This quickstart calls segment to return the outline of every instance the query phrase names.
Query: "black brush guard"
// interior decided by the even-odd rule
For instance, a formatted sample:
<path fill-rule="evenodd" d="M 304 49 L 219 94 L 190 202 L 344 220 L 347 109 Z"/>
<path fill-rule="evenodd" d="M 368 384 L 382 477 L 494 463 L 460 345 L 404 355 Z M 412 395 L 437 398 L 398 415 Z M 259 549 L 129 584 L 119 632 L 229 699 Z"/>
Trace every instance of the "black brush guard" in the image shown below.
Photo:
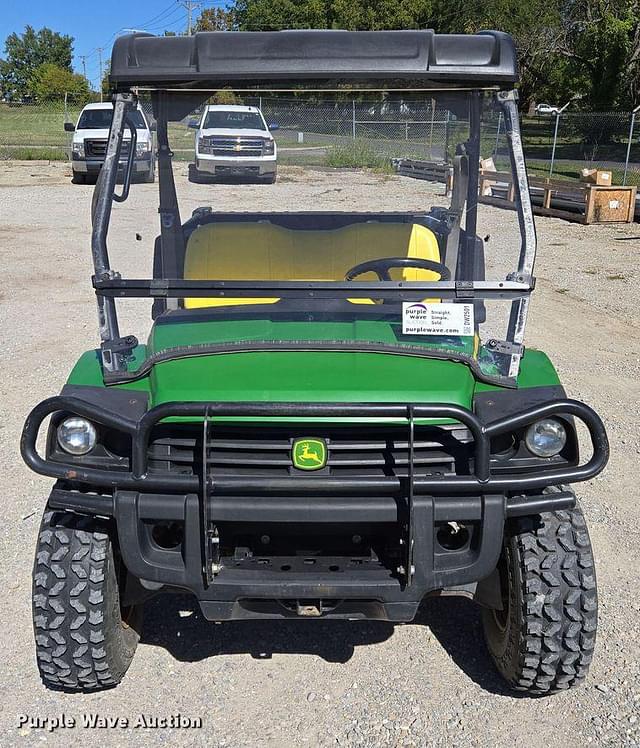
<path fill-rule="evenodd" d="M 576 499 L 571 491 L 542 492 L 545 488 L 593 478 L 605 468 L 609 453 L 606 431 L 599 416 L 585 404 L 571 399 L 554 400 L 485 424 L 471 410 L 452 404 L 250 403 L 173 402 L 154 407 L 136 421 L 73 397 L 57 396 L 41 402 L 27 417 L 20 446 L 25 462 L 37 472 L 60 480 L 64 484 L 82 484 L 99 492 L 93 493 L 56 488 L 49 502 L 55 508 L 116 517 L 122 555 L 130 572 L 149 583 L 189 589 L 199 597 L 207 616 L 217 618 L 236 617 L 231 609 L 239 599 L 373 599 L 385 601 L 384 617 L 406 619 L 426 592 L 487 577 L 495 566 L 500 551 L 505 518 L 573 507 Z M 174 417 L 202 419 L 205 445 L 217 418 L 249 417 L 262 419 L 341 418 L 389 419 L 407 423 L 409 464 L 408 477 L 334 477 L 322 474 L 272 478 L 239 476 L 212 477 L 207 468 L 205 447 L 202 470 L 199 475 L 182 475 L 169 472 L 148 472 L 148 447 L 154 425 Z M 356 573 L 348 575 L 326 575 L 321 572 L 285 575 L 265 570 L 248 578 L 246 571 L 220 568 L 216 521 L 320 522 L 399 521 L 402 515 L 403 561 L 395 574 Z M 538 419 L 551 416 L 577 417 L 587 426 L 594 452 L 584 465 L 536 469 L 532 472 L 493 475 L 490 468 L 491 438 L 520 429 Z M 50 414 L 62 412 L 81 416 L 132 436 L 131 470 L 127 471 L 91 468 L 41 458 L 35 445 L 42 422 Z M 445 419 L 462 423 L 473 436 L 473 472 L 469 475 L 415 475 L 413 460 L 415 422 L 427 419 Z M 475 521 L 480 529 L 475 552 L 438 554 L 434 546 L 434 528 L 437 522 Z M 185 538 L 182 553 L 155 547 L 141 531 L 145 520 L 178 520 L 184 522 Z"/>

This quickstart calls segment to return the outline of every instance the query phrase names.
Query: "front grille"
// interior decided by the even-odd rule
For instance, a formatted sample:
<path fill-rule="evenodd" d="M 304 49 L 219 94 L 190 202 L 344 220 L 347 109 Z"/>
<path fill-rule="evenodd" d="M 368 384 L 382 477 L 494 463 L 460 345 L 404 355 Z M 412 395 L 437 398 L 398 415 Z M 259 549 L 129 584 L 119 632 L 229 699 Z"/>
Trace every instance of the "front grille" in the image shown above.
<path fill-rule="evenodd" d="M 107 139 L 85 139 L 85 152 L 86 156 L 99 157 L 103 157 L 106 155 L 107 145 Z M 124 156 L 128 154 L 130 145 L 130 141 L 123 141 L 121 148 L 121 156 Z"/>
<path fill-rule="evenodd" d="M 264 139 L 260 138 L 240 137 L 213 137 L 203 137 L 200 142 L 200 152 L 225 157 L 261 157 L 263 154 Z"/>
<path fill-rule="evenodd" d="M 328 427 L 324 425 L 296 427 L 237 427 L 210 425 L 206 448 L 207 467 L 211 476 L 243 475 L 250 477 L 279 477 L 309 475 L 344 477 L 368 476 L 377 477 L 406 477 L 408 473 L 409 446 L 407 426 Z M 416 426 L 414 437 L 414 475 L 445 474 L 469 474 L 473 444 L 468 429 L 455 426 Z M 149 469 L 191 474 L 202 470 L 203 448 L 202 425 L 195 427 L 185 424 L 162 425 L 155 429 L 149 451 Z M 291 456 L 292 444 L 295 439 L 306 437 L 323 438 L 327 445 L 327 463 L 325 468 L 305 474 L 293 467 Z"/>

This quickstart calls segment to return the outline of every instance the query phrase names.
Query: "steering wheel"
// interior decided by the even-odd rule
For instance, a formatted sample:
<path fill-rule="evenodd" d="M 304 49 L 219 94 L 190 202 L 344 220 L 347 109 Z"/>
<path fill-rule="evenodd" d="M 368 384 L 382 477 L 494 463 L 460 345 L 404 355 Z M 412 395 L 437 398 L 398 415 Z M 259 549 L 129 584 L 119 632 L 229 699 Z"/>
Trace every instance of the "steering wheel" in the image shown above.
<path fill-rule="evenodd" d="M 397 257 L 390 257 L 366 261 L 351 268 L 345 275 L 345 281 L 352 281 L 357 277 L 368 272 L 375 272 L 381 281 L 388 281 L 392 280 L 389 274 L 390 269 L 395 268 L 414 268 L 431 271 L 439 274 L 440 280 L 445 281 L 450 280 L 451 274 L 449 269 L 443 263 L 436 261 L 417 258 Z"/>

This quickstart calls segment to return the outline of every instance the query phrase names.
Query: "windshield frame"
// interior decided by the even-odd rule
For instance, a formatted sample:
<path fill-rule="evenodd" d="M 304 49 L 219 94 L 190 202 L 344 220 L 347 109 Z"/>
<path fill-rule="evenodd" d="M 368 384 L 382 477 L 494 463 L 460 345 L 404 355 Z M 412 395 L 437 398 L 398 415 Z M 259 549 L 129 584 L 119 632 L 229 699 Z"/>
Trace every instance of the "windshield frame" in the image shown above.
<path fill-rule="evenodd" d="M 521 244 L 517 269 L 503 281 L 442 281 L 420 282 L 396 281 L 359 282 L 309 281 L 230 281 L 184 280 L 177 271 L 177 257 L 184 252 L 185 241 L 178 205 L 168 135 L 168 123 L 180 120 L 208 98 L 209 92 L 186 92 L 176 99 L 175 93 L 161 88 L 152 92 L 154 115 L 157 121 L 162 273 L 161 279 L 124 279 L 110 267 L 107 245 L 107 237 L 121 147 L 129 113 L 139 105 L 135 93 L 114 94 L 114 111 L 105 160 L 96 188 L 93 209 L 92 251 L 95 271 L 93 282 L 98 302 L 103 368 L 104 373 L 125 372 L 135 336 L 120 337 L 115 299 L 126 297 L 149 298 L 162 301 L 166 310 L 178 309 L 177 300 L 186 296 L 201 297 L 212 296 L 255 297 L 258 290 L 265 295 L 286 292 L 287 297 L 369 297 L 413 301 L 423 298 L 425 293 L 436 293 L 438 297 L 472 302 L 481 299 L 511 299 L 511 310 L 506 340 L 493 341 L 500 353 L 510 358 L 507 376 L 499 378 L 503 386 L 514 386 L 524 348 L 523 343 L 530 294 L 534 286 L 533 269 L 536 247 L 535 230 L 519 127 L 516 90 L 499 91 L 494 94 L 503 114 L 514 183 L 515 205 L 520 229 Z M 478 197 L 478 170 L 470 168 L 466 196 L 466 232 L 475 232 Z M 486 89 L 475 89 L 477 105 L 471 107 L 470 126 L 471 130 L 469 160 L 477 163 L 479 154 L 480 94 Z"/>

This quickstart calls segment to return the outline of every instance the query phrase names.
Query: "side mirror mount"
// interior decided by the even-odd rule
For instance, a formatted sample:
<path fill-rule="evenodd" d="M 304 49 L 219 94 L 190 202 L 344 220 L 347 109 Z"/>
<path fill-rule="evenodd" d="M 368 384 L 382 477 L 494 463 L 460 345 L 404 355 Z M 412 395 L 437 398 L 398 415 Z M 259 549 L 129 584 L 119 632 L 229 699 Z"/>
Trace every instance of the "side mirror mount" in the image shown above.
<path fill-rule="evenodd" d="M 279 124 L 275 122 L 273 122 L 268 125 L 270 131 L 274 131 L 279 130 Z"/>
<path fill-rule="evenodd" d="M 154 121 L 149 124 L 149 129 L 152 133 L 153 132 L 157 131 L 157 123 Z"/>
<path fill-rule="evenodd" d="M 194 119 L 192 119 L 188 121 L 188 128 L 193 129 L 197 129 L 199 128 L 199 124 L 198 120 Z"/>
<path fill-rule="evenodd" d="M 75 125 L 71 122 L 65 122 L 64 125 L 64 131 L 69 132 L 74 132 L 76 128 L 75 129 Z"/>

